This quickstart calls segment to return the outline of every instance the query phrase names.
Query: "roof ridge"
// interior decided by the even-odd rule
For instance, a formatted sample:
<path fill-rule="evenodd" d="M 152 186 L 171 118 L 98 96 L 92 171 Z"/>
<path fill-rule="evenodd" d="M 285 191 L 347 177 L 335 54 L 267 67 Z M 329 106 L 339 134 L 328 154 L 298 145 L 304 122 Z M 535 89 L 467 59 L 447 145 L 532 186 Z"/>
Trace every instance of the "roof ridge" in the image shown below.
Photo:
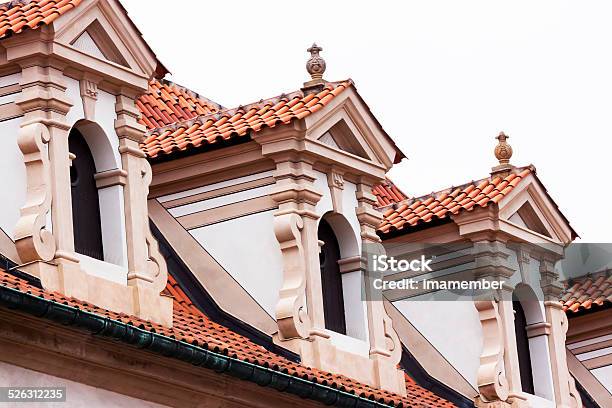
<path fill-rule="evenodd" d="M 429 198 L 435 198 L 440 195 L 446 193 L 450 193 L 458 189 L 462 190 L 470 186 L 477 186 L 481 183 L 487 180 L 492 181 L 496 176 L 489 175 L 488 177 L 485 177 L 458 185 L 449 187 L 426 194 L 406 198 L 406 199 L 396 203 L 391 203 L 378 209 L 386 209 L 394 206 L 405 205 L 411 205 L 419 201 L 424 201 Z M 515 167 L 510 174 L 519 174 L 523 171 L 529 169 L 534 175 L 536 168 L 531 164 L 525 166 Z"/>
<path fill-rule="evenodd" d="M 7 8 L 11 8 L 17 5 L 27 5 L 33 2 L 39 2 L 42 0 L 12 0 L 8 1 L 0 2 L 0 8 L 6 6 Z"/>
<path fill-rule="evenodd" d="M 188 94 L 193 97 L 197 98 L 217 106 L 218 109 L 221 110 L 226 109 L 224 106 L 213 100 L 185 86 L 166 78 L 162 78 L 157 80 L 161 83 L 166 85 L 175 87 Z"/>
<path fill-rule="evenodd" d="M 245 112 L 255 107 L 262 107 L 271 102 L 275 104 L 284 99 L 287 101 L 296 97 L 305 97 L 303 90 L 299 89 L 286 93 L 282 93 L 275 96 L 235 107 L 231 108 L 223 108 L 216 112 L 196 116 L 192 118 L 179 121 L 160 127 L 151 129 L 146 132 L 147 137 L 157 134 L 161 134 L 167 131 L 175 131 L 182 127 L 189 128 L 198 122 L 202 124 L 207 120 L 211 118 L 218 120 L 225 116 L 230 117 L 241 111 Z M 347 84 L 347 88 L 353 84 L 351 78 L 343 81 L 338 81 L 328 82 L 325 88 L 329 88 L 330 84 L 332 85 L 330 89 L 335 89 L 339 86 Z"/>

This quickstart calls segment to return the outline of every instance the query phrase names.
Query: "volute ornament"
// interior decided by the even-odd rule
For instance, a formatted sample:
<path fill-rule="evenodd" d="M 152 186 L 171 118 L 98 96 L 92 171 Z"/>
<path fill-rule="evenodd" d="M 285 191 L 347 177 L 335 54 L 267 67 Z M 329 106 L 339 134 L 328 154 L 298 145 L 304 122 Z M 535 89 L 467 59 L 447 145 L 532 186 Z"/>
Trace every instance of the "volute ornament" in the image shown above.
<path fill-rule="evenodd" d="M 15 233 L 15 242 L 21 261 L 25 263 L 36 261 L 49 261 L 54 258 L 56 249 L 54 237 L 46 227 L 47 215 L 51 208 L 52 197 L 49 159 L 46 146 L 50 140 L 50 133 L 45 125 L 38 123 L 31 123 L 20 128 L 18 136 L 18 145 L 23 155 L 26 168 L 27 188 L 26 201 L 20 212 L 20 217 L 17 223 Z"/>

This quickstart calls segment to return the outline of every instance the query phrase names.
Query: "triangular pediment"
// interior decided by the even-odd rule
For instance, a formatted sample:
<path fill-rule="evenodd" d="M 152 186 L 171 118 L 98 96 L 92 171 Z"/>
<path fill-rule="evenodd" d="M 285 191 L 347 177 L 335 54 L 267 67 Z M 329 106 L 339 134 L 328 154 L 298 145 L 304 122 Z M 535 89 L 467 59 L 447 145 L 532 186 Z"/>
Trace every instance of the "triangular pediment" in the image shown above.
<path fill-rule="evenodd" d="M 509 217 L 509 221 L 545 236 L 551 238 L 550 234 L 546 227 L 534 209 L 529 201 L 527 201 L 511 216 Z"/>
<path fill-rule="evenodd" d="M 107 60 L 129 68 L 129 66 L 127 62 L 108 34 L 101 25 L 99 21 L 96 20 L 90 24 L 87 29 L 76 38 L 71 44 L 74 48 L 98 58 Z"/>
<path fill-rule="evenodd" d="M 381 127 L 366 104 L 353 87 L 349 87 L 321 109 L 305 118 L 307 138 L 314 140 L 329 147 L 357 158 L 366 160 L 387 170 L 392 166 L 398 153 L 398 149 Z"/>
<path fill-rule="evenodd" d="M 575 234 L 566 219 L 552 200 L 535 175 L 531 174 L 523 180 L 507 195 L 499 203 L 499 220 L 504 220 L 510 225 L 532 234 L 536 241 L 540 237 L 546 241 L 550 240 L 556 242 L 568 243 L 572 241 Z"/>
<path fill-rule="evenodd" d="M 149 78 L 157 68 L 158 62 L 155 56 L 127 15 L 124 8 L 115 0 L 98 0 L 83 4 L 72 12 L 64 14 L 54 22 L 55 36 L 54 41 L 64 46 L 64 56 L 77 60 L 80 65 L 90 66 L 96 70 L 110 72 L 120 66 L 137 75 Z M 107 68 L 102 64 L 110 64 Z"/>
<path fill-rule="evenodd" d="M 318 139 L 320 141 L 334 148 L 347 152 L 365 159 L 371 160 L 368 154 L 352 132 L 348 125 L 344 120 L 341 120 L 333 126 Z"/>

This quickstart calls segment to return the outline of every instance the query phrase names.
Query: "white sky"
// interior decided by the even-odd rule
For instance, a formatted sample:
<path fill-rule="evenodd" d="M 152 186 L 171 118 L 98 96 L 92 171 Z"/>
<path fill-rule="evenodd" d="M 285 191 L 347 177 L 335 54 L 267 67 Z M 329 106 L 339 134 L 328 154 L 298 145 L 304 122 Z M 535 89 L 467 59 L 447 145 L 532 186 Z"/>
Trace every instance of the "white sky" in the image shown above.
<path fill-rule="evenodd" d="M 160 59 L 174 75 L 170 78 L 230 108 L 297 89 L 308 79 L 305 67 L 308 47 L 316 40 L 327 63 L 326 80 L 353 79 L 360 94 L 409 159 L 392 170 L 390 176 L 408 195 L 419 195 L 487 176 L 496 161 L 492 153 L 499 130 L 507 132 L 515 152 L 511 162 L 516 165 L 536 164 L 540 179 L 584 241 L 609 242 L 612 229 L 612 187 L 607 163 L 612 151 L 610 118 L 612 114 L 612 4 L 608 1 L 367 1 L 213 1 L 123 0 L 124 6 Z"/>

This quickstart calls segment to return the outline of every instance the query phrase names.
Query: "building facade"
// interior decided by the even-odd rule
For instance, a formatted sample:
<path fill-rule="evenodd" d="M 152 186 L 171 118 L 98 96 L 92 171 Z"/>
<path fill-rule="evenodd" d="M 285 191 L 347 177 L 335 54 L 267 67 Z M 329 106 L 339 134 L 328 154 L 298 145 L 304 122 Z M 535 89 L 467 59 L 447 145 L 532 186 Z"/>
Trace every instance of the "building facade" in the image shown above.
<path fill-rule="evenodd" d="M 510 163 L 512 150 L 503 132 L 494 151 L 499 162 L 485 179 L 418 198 L 406 196 L 385 174 L 406 157 L 374 116 L 352 80 L 327 82 L 321 48 L 313 44 L 307 66 L 310 79 L 294 92 L 229 109 L 163 77 L 168 73 L 117 0 L 38 0 L 0 4 L 0 143 L 3 199 L 0 214 L 0 251 L 2 262 L 0 294 L 0 386 L 66 386 L 68 403 L 75 406 L 285 406 L 554 407 L 606 406 L 610 401 L 608 375 L 586 376 L 569 351 L 585 346 L 573 332 L 557 265 L 576 235 L 531 166 L 517 168 Z M 389 283 L 426 276 L 415 272 L 379 273 L 371 269 L 370 257 L 399 254 L 414 246 L 436 252 L 433 262 L 438 280 L 471 277 L 506 282 L 497 290 L 454 302 L 430 300 L 438 291 L 378 291 L 373 281 Z M 600 312 L 607 320 L 609 299 Z"/>

